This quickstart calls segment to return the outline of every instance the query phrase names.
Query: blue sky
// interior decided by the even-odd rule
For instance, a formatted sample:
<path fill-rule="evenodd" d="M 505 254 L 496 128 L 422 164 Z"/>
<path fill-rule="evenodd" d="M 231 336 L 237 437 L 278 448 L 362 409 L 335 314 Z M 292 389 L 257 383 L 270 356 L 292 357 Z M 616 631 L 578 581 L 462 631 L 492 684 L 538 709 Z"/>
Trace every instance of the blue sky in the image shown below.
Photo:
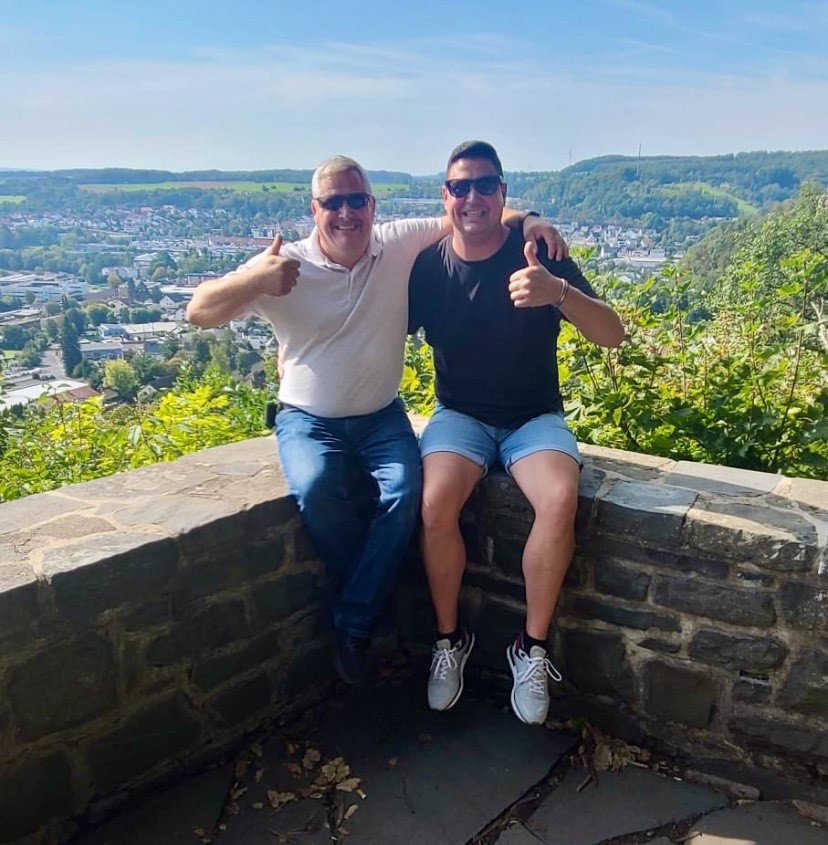
<path fill-rule="evenodd" d="M 477 2 L 279 2 L 275 0 L 0 0 L 0 167 L 46 168 L 123 166 L 171 169 L 220 169 L 311 168 L 333 153 L 350 154 L 372 169 L 396 169 L 419 174 L 440 172 L 451 147 L 474 136 L 496 144 L 507 170 L 551 170 L 600 154 L 645 154 L 713 154 L 762 149 L 828 149 L 828 0 L 707 0 L 660 2 L 633 0 L 545 0 L 529 3 Z"/>

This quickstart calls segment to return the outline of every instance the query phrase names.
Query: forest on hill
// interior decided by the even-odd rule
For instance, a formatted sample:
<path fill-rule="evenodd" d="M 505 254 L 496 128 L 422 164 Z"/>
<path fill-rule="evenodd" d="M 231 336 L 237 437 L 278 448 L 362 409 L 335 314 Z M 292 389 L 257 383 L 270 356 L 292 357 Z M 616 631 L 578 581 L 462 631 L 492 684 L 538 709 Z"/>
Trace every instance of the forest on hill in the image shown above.
<path fill-rule="evenodd" d="M 796 197 L 804 184 L 828 185 L 828 151 L 805 152 L 752 152 L 704 157 L 638 157 L 606 156 L 582 161 L 560 171 L 506 173 L 510 196 L 556 220 L 586 223 L 629 223 L 660 231 L 674 221 L 714 222 L 767 211 L 773 204 Z M 90 212 L 114 206 L 133 207 L 169 205 L 178 208 L 217 209 L 269 215 L 276 219 L 305 212 L 308 206 L 311 170 L 166 172 L 168 171 L 111 169 L 40 172 L 0 171 L 0 209 L 39 212 Z M 415 177 L 402 172 L 368 171 L 374 187 L 394 186 L 388 190 L 378 190 L 380 212 L 400 211 L 393 199 L 438 198 L 442 175 Z"/>

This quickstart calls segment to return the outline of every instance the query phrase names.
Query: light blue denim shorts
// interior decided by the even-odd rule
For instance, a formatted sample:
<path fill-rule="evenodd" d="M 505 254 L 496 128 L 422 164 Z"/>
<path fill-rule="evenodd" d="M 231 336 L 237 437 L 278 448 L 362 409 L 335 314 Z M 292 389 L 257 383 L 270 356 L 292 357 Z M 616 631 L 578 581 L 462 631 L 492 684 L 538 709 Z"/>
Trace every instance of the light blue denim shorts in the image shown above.
<path fill-rule="evenodd" d="M 508 472 L 512 464 L 523 458 L 540 451 L 558 451 L 570 455 L 581 467 L 582 463 L 576 440 L 560 413 L 547 413 L 534 418 L 517 428 L 503 428 L 485 424 L 468 415 L 445 407 L 438 402 L 431 418 L 420 438 L 420 449 L 422 457 L 437 452 L 450 452 L 467 458 L 486 470 L 498 464 L 502 465 Z"/>

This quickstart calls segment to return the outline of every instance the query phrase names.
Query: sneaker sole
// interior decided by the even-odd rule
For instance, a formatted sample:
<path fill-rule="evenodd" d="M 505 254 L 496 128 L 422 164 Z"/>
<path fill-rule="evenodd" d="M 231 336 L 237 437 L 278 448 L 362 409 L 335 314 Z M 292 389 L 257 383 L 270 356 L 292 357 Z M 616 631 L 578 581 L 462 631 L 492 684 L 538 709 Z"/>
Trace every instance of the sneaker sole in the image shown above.
<path fill-rule="evenodd" d="M 465 652 L 460 664 L 459 670 L 460 674 L 460 682 L 458 690 L 455 696 L 448 705 L 442 708 L 429 707 L 436 712 L 445 712 L 451 709 L 459 700 L 462 694 L 464 687 L 464 669 L 467 661 L 473 649 L 476 639 L 474 633 L 470 633 L 469 647 Z"/>
<path fill-rule="evenodd" d="M 517 674 L 515 665 L 512 656 L 512 645 L 507 647 L 506 655 L 508 663 L 513 675 L 513 686 L 510 700 L 513 712 L 522 723 L 529 725 L 540 725 L 544 724 L 545 720 L 540 722 L 533 722 L 526 719 L 522 714 L 516 704 Z"/>

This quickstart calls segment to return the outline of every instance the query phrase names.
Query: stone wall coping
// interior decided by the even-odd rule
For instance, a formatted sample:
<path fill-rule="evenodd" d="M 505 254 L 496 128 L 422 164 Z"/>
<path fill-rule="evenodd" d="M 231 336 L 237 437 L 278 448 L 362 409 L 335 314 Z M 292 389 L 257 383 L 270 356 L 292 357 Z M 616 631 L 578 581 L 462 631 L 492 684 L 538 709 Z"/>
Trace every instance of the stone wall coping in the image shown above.
<path fill-rule="evenodd" d="M 171 463 L 162 463 L 1 504 L 0 509 L 0 591 L 18 586 L 31 578 L 49 581 L 49 561 L 60 557 L 79 566 L 89 562 L 97 549 L 109 556 L 115 547 L 179 536 L 235 512 L 289 495 L 271 435 L 196 452 Z M 825 551 L 828 534 L 828 483 L 706 464 L 679 461 L 583 444 L 582 497 L 591 486 L 596 499 L 673 513 L 682 521 L 692 518 L 726 529 L 803 541 L 802 527 L 809 528 L 810 537 L 804 539 L 819 560 L 818 574 L 828 574 Z M 426 418 L 414 417 L 415 428 L 421 428 Z"/>

